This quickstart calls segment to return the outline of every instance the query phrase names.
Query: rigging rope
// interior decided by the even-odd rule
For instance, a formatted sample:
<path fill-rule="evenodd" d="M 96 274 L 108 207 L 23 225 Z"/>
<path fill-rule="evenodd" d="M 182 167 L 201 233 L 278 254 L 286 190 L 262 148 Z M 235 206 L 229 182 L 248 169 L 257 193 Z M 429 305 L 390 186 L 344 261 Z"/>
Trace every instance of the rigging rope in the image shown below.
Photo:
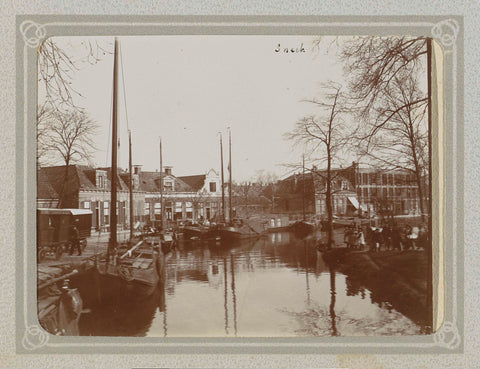
<path fill-rule="evenodd" d="M 127 129 L 129 132 L 128 115 L 126 99 L 126 92 L 124 75 L 123 60 L 120 44 L 119 45 L 119 50 L 120 62 L 122 78 L 123 88 L 124 104 L 125 110 L 125 114 Z"/>

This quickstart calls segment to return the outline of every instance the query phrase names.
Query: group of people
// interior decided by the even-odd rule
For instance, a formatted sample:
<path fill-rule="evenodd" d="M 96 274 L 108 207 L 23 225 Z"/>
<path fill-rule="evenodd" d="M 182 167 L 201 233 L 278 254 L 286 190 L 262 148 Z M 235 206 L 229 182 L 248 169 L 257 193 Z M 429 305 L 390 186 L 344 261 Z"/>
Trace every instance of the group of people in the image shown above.
<path fill-rule="evenodd" d="M 403 227 L 395 225 L 384 225 L 383 227 L 357 226 L 353 224 L 345 228 L 344 233 L 344 241 L 347 248 L 358 249 L 363 249 L 369 246 L 370 251 L 377 252 L 381 250 L 399 250 L 397 251 L 408 250 L 425 249 L 428 245 L 426 226 L 414 227 L 407 225 Z"/>
<path fill-rule="evenodd" d="M 350 226 L 345 227 L 344 234 L 344 242 L 348 248 L 357 249 L 364 249 L 366 245 L 365 233 L 360 226 L 357 227 L 354 223 Z"/>

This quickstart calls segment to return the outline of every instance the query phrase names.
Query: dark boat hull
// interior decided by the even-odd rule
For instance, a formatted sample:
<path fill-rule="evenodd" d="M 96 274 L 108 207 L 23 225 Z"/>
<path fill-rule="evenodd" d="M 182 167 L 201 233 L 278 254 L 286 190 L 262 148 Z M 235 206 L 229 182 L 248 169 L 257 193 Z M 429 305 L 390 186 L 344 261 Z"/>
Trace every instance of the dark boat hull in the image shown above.
<path fill-rule="evenodd" d="M 242 230 L 235 227 L 225 227 L 218 230 L 219 237 L 220 237 L 222 241 L 232 241 L 246 239 L 257 238 L 261 236 L 260 234 L 252 231 Z"/>
<path fill-rule="evenodd" d="M 143 259 L 133 258 L 133 263 L 127 259 L 123 260 L 119 260 L 117 266 L 112 263 L 99 263 L 97 269 L 100 279 L 100 291 L 101 295 L 110 295 L 110 293 L 130 295 L 134 297 L 139 296 L 147 296 L 153 293 L 159 281 L 158 264 L 158 256 L 157 252 L 153 252 L 150 258 Z"/>
<path fill-rule="evenodd" d="M 301 237 L 305 237 L 314 232 L 315 228 L 315 225 L 307 222 L 305 221 L 299 221 L 290 226 L 291 231 L 297 236 Z"/>
<path fill-rule="evenodd" d="M 208 227 L 185 227 L 183 230 L 183 238 L 186 239 L 196 239 L 207 240 L 214 239 L 219 236 L 218 230 L 216 228 Z"/>

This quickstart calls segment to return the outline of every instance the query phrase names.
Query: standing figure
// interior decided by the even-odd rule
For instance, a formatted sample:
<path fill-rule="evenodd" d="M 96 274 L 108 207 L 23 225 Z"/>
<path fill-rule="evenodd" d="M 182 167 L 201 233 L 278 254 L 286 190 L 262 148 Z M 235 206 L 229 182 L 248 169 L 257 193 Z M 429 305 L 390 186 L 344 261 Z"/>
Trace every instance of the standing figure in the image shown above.
<path fill-rule="evenodd" d="M 380 250 L 383 238 L 382 235 L 382 229 L 378 228 L 376 229 L 375 230 L 373 236 L 373 243 L 375 252 L 381 251 Z"/>
<path fill-rule="evenodd" d="M 80 237 L 78 227 L 78 219 L 75 219 L 70 229 L 70 246 L 69 255 L 72 255 L 76 247 L 79 256 L 82 254 L 80 243 Z"/>
<path fill-rule="evenodd" d="M 402 242 L 402 237 L 399 229 L 398 228 L 398 227 L 394 226 L 392 229 L 391 236 L 391 243 L 393 250 L 403 251 L 401 246 Z"/>
<path fill-rule="evenodd" d="M 360 227 L 358 236 L 359 240 L 359 243 L 360 249 L 364 249 L 366 245 L 365 236 L 363 231 Z"/>
<path fill-rule="evenodd" d="M 390 250 L 391 246 L 391 230 L 390 226 L 385 226 L 383 229 L 382 234 L 384 246 L 385 250 Z"/>
<path fill-rule="evenodd" d="M 344 228 L 344 241 L 346 245 L 347 248 L 351 248 L 352 243 L 351 242 L 352 229 L 348 226 Z"/>
<path fill-rule="evenodd" d="M 355 230 L 357 229 L 352 229 L 350 234 L 349 241 L 350 244 L 353 249 L 357 249 L 359 244 L 359 233 Z"/>

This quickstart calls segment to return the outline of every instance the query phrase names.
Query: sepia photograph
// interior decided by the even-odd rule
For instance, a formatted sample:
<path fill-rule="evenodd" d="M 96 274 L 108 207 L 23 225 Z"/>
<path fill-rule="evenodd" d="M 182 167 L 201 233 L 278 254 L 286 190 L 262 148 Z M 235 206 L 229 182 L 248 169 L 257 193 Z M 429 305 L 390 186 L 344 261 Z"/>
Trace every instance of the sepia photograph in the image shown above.
<path fill-rule="evenodd" d="M 38 46 L 37 61 L 36 141 L 37 311 L 41 327 L 54 336 L 166 337 L 343 337 L 428 335 L 435 332 L 433 279 L 432 168 L 432 93 L 432 59 L 436 41 L 426 36 L 196 35 L 124 36 L 110 37 L 69 36 L 44 38 Z"/>

